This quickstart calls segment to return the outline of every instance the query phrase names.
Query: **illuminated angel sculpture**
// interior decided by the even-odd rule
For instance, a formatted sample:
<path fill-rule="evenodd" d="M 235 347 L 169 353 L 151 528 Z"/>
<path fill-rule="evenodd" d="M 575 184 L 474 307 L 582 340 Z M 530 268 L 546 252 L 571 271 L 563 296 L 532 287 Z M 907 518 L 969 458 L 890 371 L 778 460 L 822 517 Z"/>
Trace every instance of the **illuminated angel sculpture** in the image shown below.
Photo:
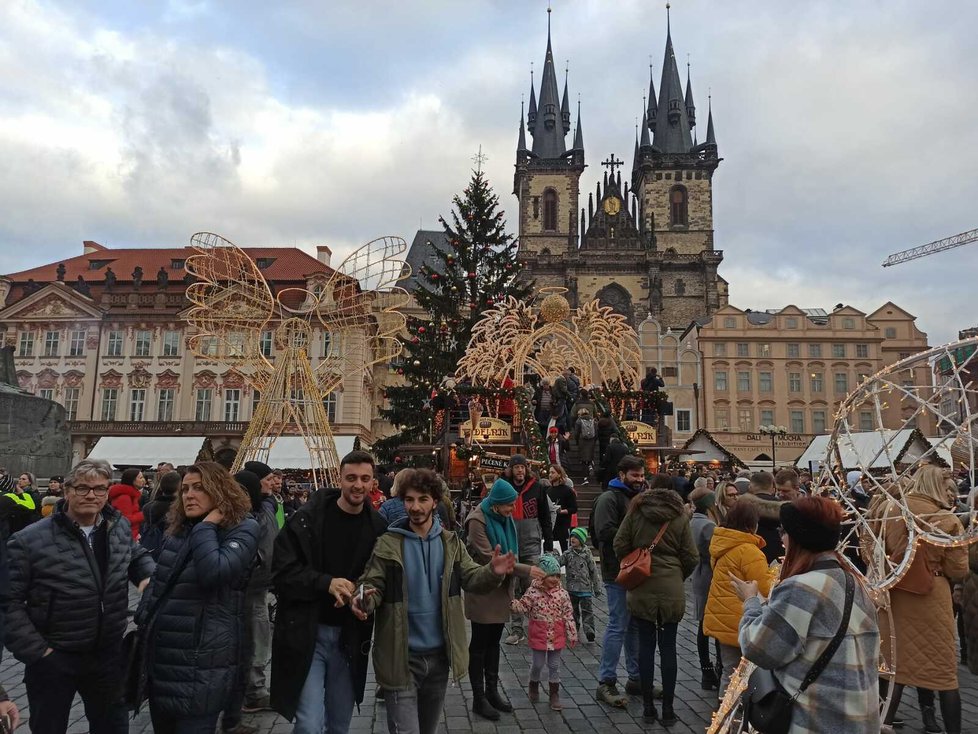
<path fill-rule="evenodd" d="M 314 485 L 318 487 L 324 480 L 334 487 L 338 479 L 339 460 L 323 400 L 341 385 L 344 377 L 393 359 L 401 352 L 398 337 L 406 322 L 399 308 L 408 301 L 406 292 L 394 285 L 409 272 L 402 258 L 407 248 L 404 240 L 393 236 L 373 240 L 352 253 L 329 277 L 322 289 L 286 288 L 274 294 L 254 261 L 232 242 L 212 233 L 197 233 L 191 238 L 195 253 L 187 259 L 186 270 L 198 280 L 186 289 L 191 306 L 187 318 L 196 331 L 189 339 L 191 349 L 201 358 L 214 359 L 216 353 L 260 392 L 260 398 L 239 449 L 233 470 L 252 460 L 266 461 L 276 439 L 285 434 L 302 436 L 309 451 Z M 333 350 L 313 368 L 309 353 L 315 319 L 332 339 L 343 338 L 344 350 Z M 277 353 L 273 362 L 261 343 L 261 333 L 272 330 Z"/>
<path fill-rule="evenodd" d="M 895 636 L 888 592 L 908 573 L 922 542 L 944 547 L 965 546 L 978 541 L 978 485 L 974 483 L 978 443 L 974 433 L 978 419 L 978 338 L 971 338 L 914 354 L 869 376 L 840 403 L 817 482 L 818 491 L 841 502 L 847 517 L 839 547 L 841 557 L 861 576 L 875 599 L 882 628 L 891 631 L 880 640 L 884 658 L 879 673 L 882 679 L 893 679 L 901 662 Z M 921 465 L 933 464 L 947 471 L 948 504 L 961 522 L 957 532 L 948 532 L 947 512 L 931 515 L 913 511 L 907 498 Z M 755 666 L 743 659 L 708 732 L 739 732 L 739 699 Z M 903 420 L 900 429 L 883 429 L 885 413 L 892 413 L 891 406 L 898 407 Z M 966 495 L 960 494 L 953 481 L 953 471 L 965 471 L 972 480 Z M 935 423 L 941 436 L 928 439 L 918 432 L 917 426 Z M 875 431 L 861 430 L 862 417 L 871 414 Z M 887 543 L 887 533 L 893 533 L 900 543 Z"/>
<path fill-rule="evenodd" d="M 538 306 L 509 297 L 485 313 L 473 330 L 471 339 L 455 376 L 469 379 L 476 385 L 501 386 L 512 369 L 515 385 L 522 385 L 524 373 L 529 372 L 552 379 L 569 367 L 574 367 L 583 384 L 605 385 L 617 389 L 636 389 L 642 359 L 637 335 L 624 317 L 595 300 L 573 311 L 563 294 L 564 288 L 545 288 L 540 291 L 544 297 Z"/>

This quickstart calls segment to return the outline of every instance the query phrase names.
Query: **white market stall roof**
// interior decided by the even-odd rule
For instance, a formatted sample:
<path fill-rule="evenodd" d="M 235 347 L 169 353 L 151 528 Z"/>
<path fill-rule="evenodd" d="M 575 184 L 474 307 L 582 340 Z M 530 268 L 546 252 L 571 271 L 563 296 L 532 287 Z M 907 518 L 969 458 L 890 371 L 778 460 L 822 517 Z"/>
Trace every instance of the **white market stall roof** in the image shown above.
<path fill-rule="evenodd" d="M 839 449 L 843 469 L 883 469 L 889 467 L 891 461 L 910 464 L 921 458 L 933 445 L 938 448 L 928 456 L 936 455 L 949 466 L 953 464 L 949 444 L 938 438 L 927 438 L 917 429 L 904 429 L 899 431 L 891 430 L 856 432 L 840 436 Z M 825 461 L 831 435 L 815 436 L 795 465 L 806 469 L 813 462 L 819 464 Z M 834 465 L 836 460 L 833 456 L 830 461 Z M 883 450 L 885 444 L 889 444 L 887 450 Z"/>
<path fill-rule="evenodd" d="M 169 462 L 176 466 L 194 464 L 206 438 L 198 436 L 104 436 L 99 439 L 87 458 L 106 460 L 115 467 L 126 466 L 141 466 L 154 467 L 161 462 Z"/>
<path fill-rule="evenodd" d="M 312 469 L 309 453 L 304 440 L 301 436 L 280 436 L 275 440 L 270 449 L 266 463 L 274 469 Z M 338 459 L 342 459 L 344 455 L 353 450 L 355 436 L 338 435 L 334 437 Z"/>
<path fill-rule="evenodd" d="M 698 429 L 682 446 L 676 460 L 683 461 L 710 462 L 714 461 L 730 463 L 736 466 L 747 467 L 738 457 L 722 446 L 712 434 L 705 429 Z"/>

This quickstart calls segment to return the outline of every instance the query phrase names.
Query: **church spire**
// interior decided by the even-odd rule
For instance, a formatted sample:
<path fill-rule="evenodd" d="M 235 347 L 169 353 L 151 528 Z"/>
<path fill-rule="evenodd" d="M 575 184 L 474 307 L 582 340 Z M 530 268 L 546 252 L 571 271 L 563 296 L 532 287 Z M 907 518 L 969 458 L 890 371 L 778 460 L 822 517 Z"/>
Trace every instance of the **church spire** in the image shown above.
<path fill-rule="evenodd" d="M 527 119 L 527 123 L 528 129 L 531 135 L 535 133 L 537 112 L 537 105 L 534 84 L 532 66 L 531 68 L 531 86 L 529 108 Z"/>
<path fill-rule="evenodd" d="M 652 144 L 650 138 L 648 120 L 648 116 L 646 112 L 643 116 L 640 149 L 652 147 Z"/>
<path fill-rule="evenodd" d="M 690 65 L 687 61 L 687 78 L 685 94 L 685 104 L 689 126 L 692 129 L 695 125 L 695 108 L 691 84 Z"/>
<path fill-rule="evenodd" d="M 649 97 L 647 110 L 648 126 L 653 133 L 655 131 L 658 105 L 654 83 L 653 68 L 651 62 L 649 66 L 650 72 Z"/>
<path fill-rule="evenodd" d="M 662 153 L 669 154 L 681 154 L 688 153 L 692 147 L 692 140 L 683 91 L 671 37 L 671 22 L 667 20 L 667 35 L 665 52 L 659 91 L 657 117 L 654 139 L 654 147 Z"/>
<path fill-rule="evenodd" d="M 561 114 L 564 133 L 567 134 L 570 130 L 570 113 L 569 104 L 568 83 L 569 69 L 565 68 L 565 84 L 563 92 L 561 107 Z"/>
<path fill-rule="evenodd" d="M 706 138 L 705 144 L 708 145 L 716 146 L 716 143 L 712 113 L 712 100 L 711 95 L 708 98 L 708 120 Z"/>
<path fill-rule="evenodd" d="M 535 121 L 531 129 L 533 140 L 532 152 L 540 159 L 560 159 L 567 151 L 564 137 L 569 129 L 569 107 L 566 128 L 565 128 L 555 70 L 550 29 L 550 11 L 548 7 L 548 33 L 547 46 L 538 105 L 536 109 Z M 533 112 L 533 100 L 531 96 L 531 115 Z"/>
<path fill-rule="evenodd" d="M 583 152 L 584 148 L 581 118 L 581 109 L 580 100 L 578 100 L 577 118 L 576 125 L 576 129 L 574 138 L 573 149 L 579 151 Z M 565 88 L 565 99 L 566 97 L 566 86 Z"/>
<path fill-rule="evenodd" d="M 521 101 L 521 116 L 520 120 L 517 153 L 517 158 L 520 159 L 528 153 L 525 134 L 524 113 L 523 104 Z"/>

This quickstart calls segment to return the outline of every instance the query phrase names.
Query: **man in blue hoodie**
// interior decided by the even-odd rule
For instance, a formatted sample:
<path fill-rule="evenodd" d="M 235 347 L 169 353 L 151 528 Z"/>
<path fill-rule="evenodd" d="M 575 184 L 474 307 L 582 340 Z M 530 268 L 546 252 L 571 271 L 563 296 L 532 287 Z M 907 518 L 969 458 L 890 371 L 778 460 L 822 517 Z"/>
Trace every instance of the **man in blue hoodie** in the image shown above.
<path fill-rule="evenodd" d="M 461 591 L 485 593 L 495 588 L 515 568 L 516 558 L 512 552 L 500 556 L 497 548 L 486 567 L 474 562 L 455 533 L 444 529 L 435 511 L 444 490 L 436 473 L 422 469 L 405 469 L 399 481 L 407 517 L 394 522 L 377 541 L 352 603 L 353 613 L 363 619 L 376 610 L 373 660 L 376 679 L 385 692 L 389 732 L 400 734 L 434 734 L 438 728 L 450 672 L 459 679 L 468 669 L 468 647 Z"/>

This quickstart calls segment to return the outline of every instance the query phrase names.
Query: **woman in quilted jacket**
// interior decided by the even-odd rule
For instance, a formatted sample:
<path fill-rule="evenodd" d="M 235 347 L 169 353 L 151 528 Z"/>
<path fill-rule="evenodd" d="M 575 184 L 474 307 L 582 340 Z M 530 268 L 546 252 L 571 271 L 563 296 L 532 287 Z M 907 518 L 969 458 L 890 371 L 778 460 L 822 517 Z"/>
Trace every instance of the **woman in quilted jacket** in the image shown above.
<path fill-rule="evenodd" d="M 709 550 L 709 554 L 713 572 L 705 608 L 703 626 L 704 634 L 719 641 L 722 670 L 719 697 L 723 699 L 733 671 L 739 663 L 742 656 L 738 638 L 743 606 L 730 583 L 730 574 L 742 580 L 757 582 L 760 596 L 769 597 L 772 581 L 772 576 L 762 549 L 765 541 L 756 534 L 759 516 L 756 506 L 751 503 L 736 503 L 727 515 L 722 526 L 715 529 Z"/>
<path fill-rule="evenodd" d="M 960 734 L 962 720 L 960 692 L 958 688 L 956 630 L 952 602 L 951 585 L 963 581 L 968 574 L 968 547 L 940 547 L 919 541 L 911 568 L 890 592 L 893 625 L 896 639 L 896 685 L 884 721 L 891 724 L 905 686 L 937 691 L 945 731 L 949 734 Z M 964 532 L 960 520 L 953 514 L 954 500 L 940 467 L 925 464 L 918 469 L 906 494 L 907 506 L 924 526 L 954 536 Z M 890 558 L 902 557 L 908 542 L 906 525 L 895 504 L 891 503 L 882 512 L 885 549 Z M 879 616 L 881 640 L 890 640 L 889 615 Z M 926 724 L 934 723 L 934 707 L 924 705 L 922 712 Z M 881 651 L 887 660 L 893 654 L 887 641 Z"/>
<path fill-rule="evenodd" d="M 149 625 L 146 654 L 149 706 L 155 734 L 214 731 L 219 717 L 237 681 L 242 652 L 244 594 L 258 547 L 259 529 L 257 521 L 248 516 L 252 504 L 247 494 L 230 476 L 225 468 L 213 462 L 200 462 L 186 470 L 178 497 L 171 506 L 165 539 L 154 576 L 135 617 L 139 626 Z M 148 610 L 158 608 L 152 619 L 147 619 Z"/>
<path fill-rule="evenodd" d="M 537 565 L 546 574 L 544 578 L 536 580 L 522 597 L 511 602 L 511 611 L 529 616 L 529 643 L 533 656 L 530 670 L 528 695 L 531 702 L 538 701 L 541 676 L 545 662 L 549 672 L 549 701 L 551 710 L 558 711 L 562 709 L 559 699 L 560 664 L 561 652 L 565 646 L 574 647 L 578 641 L 572 606 L 568 593 L 561 585 L 559 560 L 551 555 L 543 555 Z"/>
<path fill-rule="evenodd" d="M 129 521 L 133 540 L 138 539 L 144 516 L 140 507 L 141 491 L 147 482 L 139 469 L 131 468 L 123 472 L 119 483 L 111 486 L 109 490 L 109 503 Z"/>

